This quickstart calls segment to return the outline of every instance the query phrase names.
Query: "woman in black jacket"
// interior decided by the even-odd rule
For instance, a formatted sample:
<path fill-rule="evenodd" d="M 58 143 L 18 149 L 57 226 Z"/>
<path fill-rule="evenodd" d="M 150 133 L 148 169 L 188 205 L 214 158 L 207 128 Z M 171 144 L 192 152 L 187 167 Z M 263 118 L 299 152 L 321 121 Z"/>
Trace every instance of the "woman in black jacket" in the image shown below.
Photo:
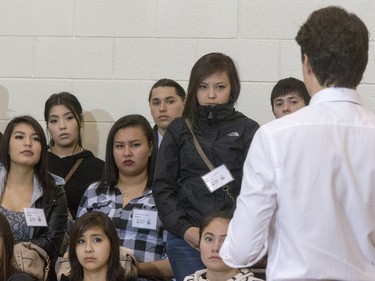
<path fill-rule="evenodd" d="M 187 93 L 187 98 L 182 118 L 177 118 L 169 125 L 158 153 L 154 181 L 152 188 L 160 218 L 168 231 L 167 246 L 167 252 L 177 281 L 181 281 L 186 276 L 204 267 L 200 259 L 199 248 L 199 226 L 202 218 L 220 210 L 228 210 L 233 209 L 235 200 L 239 193 L 242 176 L 242 166 L 254 134 L 259 127 L 258 123 L 250 119 L 234 109 L 234 104 L 237 100 L 240 92 L 240 82 L 234 62 L 231 58 L 221 53 L 210 53 L 200 58 L 192 68 Z M 203 160 L 193 141 L 193 136 L 187 125 L 187 121 L 191 123 L 194 134 L 209 162 Z M 212 173 L 208 174 L 212 169 L 216 169 Z"/>
<path fill-rule="evenodd" d="M 55 260 L 58 255 L 66 229 L 67 213 L 67 204 L 64 189 L 58 184 L 63 182 L 61 178 L 51 175 L 48 171 L 47 165 L 48 157 L 47 145 L 45 135 L 41 126 L 35 119 L 29 116 L 22 116 L 12 119 L 6 127 L 0 149 L 0 194 L 0 212 L 3 213 L 9 222 L 16 242 L 29 241 L 37 245 L 46 251 L 51 261 Z"/>

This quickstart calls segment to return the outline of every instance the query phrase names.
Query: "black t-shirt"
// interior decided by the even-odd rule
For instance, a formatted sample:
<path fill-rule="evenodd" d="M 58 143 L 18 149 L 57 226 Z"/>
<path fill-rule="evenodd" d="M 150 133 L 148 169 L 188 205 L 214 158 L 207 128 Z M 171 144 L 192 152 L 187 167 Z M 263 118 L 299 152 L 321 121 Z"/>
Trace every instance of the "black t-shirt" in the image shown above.
<path fill-rule="evenodd" d="M 65 178 L 78 159 L 82 158 L 84 159 L 64 186 L 64 189 L 66 194 L 69 210 L 75 220 L 78 207 L 81 199 L 85 191 L 90 184 L 98 181 L 101 179 L 104 167 L 104 161 L 94 156 L 92 152 L 84 149 L 84 151 L 73 155 L 61 158 L 53 153 L 49 152 L 49 171 L 54 174 L 59 176 Z"/>

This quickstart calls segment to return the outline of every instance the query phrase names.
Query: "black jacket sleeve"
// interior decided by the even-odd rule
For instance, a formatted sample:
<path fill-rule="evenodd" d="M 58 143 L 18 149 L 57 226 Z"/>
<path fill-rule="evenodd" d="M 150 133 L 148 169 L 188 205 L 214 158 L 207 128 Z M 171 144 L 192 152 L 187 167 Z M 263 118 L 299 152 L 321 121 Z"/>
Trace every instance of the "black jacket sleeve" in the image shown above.
<path fill-rule="evenodd" d="M 178 128 L 175 136 L 172 134 L 175 122 L 172 122 L 164 135 L 162 143 L 158 151 L 157 156 L 154 179 L 152 187 L 152 190 L 159 216 L 164 226 L 169 232 L 175 236 L 182 238 L 186 230 L 191 226 L 179 201 L 178 196 L 178 185 L 177 180 L 179 175 L 180 159 L 179 143 L 178 136 L 179 132 Z"/>
<path fill-rule="evenodd" d="M 64 190 L 62 186 L 57 186 L 56 195 L 54 199 L 43 207 L 43 198 L 39 198 L 35 205 L 38 208 L 43 208 L 44 210 L 47 222 L 47 227 L 37 227 L 34 231 L 32 242 L 44 249 L 47 253 L 51 260 L 55 259 L 59 255 L 59 251 L 61 247 L 66 230 L 67 224 L 67 202 Z"/>

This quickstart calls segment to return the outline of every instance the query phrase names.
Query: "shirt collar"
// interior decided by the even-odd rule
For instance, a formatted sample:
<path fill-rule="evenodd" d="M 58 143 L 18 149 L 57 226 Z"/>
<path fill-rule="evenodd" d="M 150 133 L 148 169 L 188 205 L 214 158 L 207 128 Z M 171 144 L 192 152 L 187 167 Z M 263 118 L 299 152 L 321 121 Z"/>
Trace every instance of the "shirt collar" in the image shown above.
<path fill-rule="evenodd" d="M 158 129 L 157 131 L 158 137 L 158 149 L 160 147 L 163 137 L 160 133 Z"/>
<path fill-rule="evenodd" d="M 357 91 L 353 89 L 347 88 L 342 88 L 328 87 L 330 88 L 325 88 L 316 93 L 310 100 L 310 104 L 315 104 L 329 102 L 350 102 L 358 104 L 361 104 L 360 97 Z"/>
<path fill-rule="evenodd" d="M 36 200 L 40 198 L 43 194 L 43 190 L 41 184 L 35 174 L 34 173 L 33 188 L 33 192 L 31 200 L 31 206 L 33 206 Z M 3 165 L 4 164 L 0 164 L 0 195 L 2 195 L 4 193 L 5 189 L 5 182 L 7 174 L 7 172 Z"/>

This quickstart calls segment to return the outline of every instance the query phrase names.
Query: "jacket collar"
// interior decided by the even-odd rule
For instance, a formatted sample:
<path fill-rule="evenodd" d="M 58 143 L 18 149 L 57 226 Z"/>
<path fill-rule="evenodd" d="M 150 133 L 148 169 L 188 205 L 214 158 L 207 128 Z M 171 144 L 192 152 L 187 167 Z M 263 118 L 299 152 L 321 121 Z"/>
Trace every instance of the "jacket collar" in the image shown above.
<path fill-rule="evenodd" d="M 220 105 L 212 106 L 199 106 L 198 109 L 198 119 L 203 120 L 207 120 L 211 121 L 222 120 L 227 119 L 231 117 L 235 111 L 233 104 L 218 104 Z"/>
<path fill-rule="evenodd" d="M 42 197 L 43 193 L 43 189 L 40 182 L 34 173 L 33 186 L 33 192 L 31 200 L 31 206 L 33 206 L 38 199 Z M 1 197 L 5 190 L 5 183 L 7 175 L 7 172 L 3 165 L 3 164 L 0 163 L 0 195 Z M 61 185 L 64 184 L 64 180 L 60 177 L 50 173 L 54 180 L 57 185 Z"/>

